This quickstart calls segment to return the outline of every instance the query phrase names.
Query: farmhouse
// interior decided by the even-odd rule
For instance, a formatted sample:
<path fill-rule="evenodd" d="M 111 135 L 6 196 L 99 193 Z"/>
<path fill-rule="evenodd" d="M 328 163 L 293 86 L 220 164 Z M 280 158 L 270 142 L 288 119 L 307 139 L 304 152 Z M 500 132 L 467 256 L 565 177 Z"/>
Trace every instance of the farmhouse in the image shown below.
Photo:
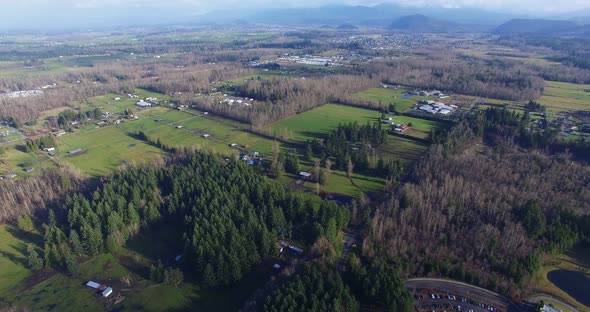
<path fill-rule="evenodd" d="M 405 125 L 397 124 L 394 130 L 398 132 L 404 132 L 410 128 L 408 125 Z"/>
<path fill-rule="evenodd" d="M 311 173 L 307 172 L 303 172 L 303 171 L 299 173 L 300 176 L 306 178 L 307 178 L 311 177 Z"/>
<path fill-rule="evenodd" d="M 141 100 L 137 102 L 136 105 L 143 108 L 147 107 L 151 107 L 152 105 L 151 103 L 143 101 L 144 100 Z"/>

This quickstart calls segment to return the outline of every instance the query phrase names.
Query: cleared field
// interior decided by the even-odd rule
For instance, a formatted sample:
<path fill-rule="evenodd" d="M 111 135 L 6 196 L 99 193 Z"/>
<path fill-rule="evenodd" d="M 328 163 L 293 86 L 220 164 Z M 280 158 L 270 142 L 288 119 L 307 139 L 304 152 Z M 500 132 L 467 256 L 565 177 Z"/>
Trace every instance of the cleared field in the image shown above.
<path fill-rule="evenodd" d="M 437 121 L 429 120 L 407 116 L 393 116 L 393 124 L 411 125 L 409 130 L 407 130 L 405 134 L 415 137 L 423 139 L 427 139 L 429 137 L 432 130 L 438 131 L 448 129 L 449 125 L 445 123 Z"/>
<path fill-rule="evenodd" d="M 403 112 L 411 108 L 417 101 L 424 100 L 431 100 L 432 98 L 428 97 L 416 96 L 412 96 L 408 98 L 404 98 L 403 94 L 409 91 L 404 88 L 393 89 L 391 88 L 372 88 L 365 91 L 359 92 L 355 94 L 355 96 L 362 99 L 375 101 L 377 102 L 381 102 L 383 106 L 387 107 L 391 103 L 395 104 L 397 112 Z"/>
<path fill-rule="evenodd" d="M 549 112 L 554 114 L 561 111 L 576 110 L 590 110 L 590 85 L 585 85 L 557 82 L 552 82 L 548 81 L 546 84 L 544 95 L 537 101 L 543 105 L 546 105 Z"/>
<path fill-rule="evenodd" d="M 16 291 L 18 285 L 32 272 L 26 267 L 27 260 L 26 250 L 28 243 L 38 247 L 42 240 L 42 236 L 35 232 L 25 232 L 9 225 L 0 225 L 0 298 L 6 297 L 8 293 Z M 38 250 L 39 254 L 42 251 Z"/>
<path fill-rule="evenodd" d="M 96 176 L 105 174 L 113 170 L 123 164 L 123 160 L 129 163 L 140 163 L 155 159 L 162 156 L 166 153 L 156 147 L 149 145 L 130 136 L 126 132 L 115 126 L 101 128 L 83 133 L 66 134 L 58 139 L 58 146 L 61 160 L 72 164 L 78 168 L 83 172 Z M 83 149 L 85 152 L 68 157 L 67 152 L 78 148 Z"/>
<path fill-rule="evenodd" d="M 139 108 L 135 105 L 138 100 L 137 98 L 130 98 L 126 95 L 114 94 L 108 94 L 91 98 L 90 98 L 84 102 L 77 102 L 73 104 L 83 111 L 90 109 L 99 108 L 104 112 L 109 112 L 119 114 L 123 114 L 126 109 L 131 109 L 138 112 Z M 157 98 L 160 103 L 171 100 L 169 96 L 159 93 L 152 92 L 141 89 L 135 89 L 135 94 L 141 99 L 149 97 Z M 117 102 L 113 99 L 120 98 Z"/>
<path fill-rule="evenodd" d="M 421 143 L 408 139 L 396 136 L 388 136 L 385 144 L 381 145 L 377 150 L 382 153 L 394 156 L 399 158 L 406 163 L 406 167 L 410 165 L 414 161 L 424 154 L 424 152 L 428 149 L 428 145 Z"/>
<path fill-rule="evenodd" d="M 381 114 L 372 110 L 334 104 L 327 104 L 314 109 L 288 118 L 274 123 L 270 126 L 267 130 L 278 136 L 283 138 L 301 141 L 311 140 L 315 138 L 321 138 L 341 124 L 353 122 L 364 123 L 368 120 L 375 121 L 379 119 Z"/>
<path fill-rule="evenodd" d="M 141 120 L 131 122 L 121 125 L 121 128 L 130 133 L 136 133 L 139 131 L 144 131 L 149 135 L 160 139 L 162 143 L 172 146 L 191 146 L 204 148 L 225 154 L 237 154 L 240 150 L 227 146 L 232 143 L 236 143 L 252 151 L 257 151 L 263 153 L 268 153 L 272 151 L 273 141 L 243 131 L 233 126 L 232 123 L 224 123 L 216 119 L 209 118 L 197 111 L 186 112 L 162 108 L 153 108 L 143 113 Z M 202 134 L 209 134 L 210 138 L 203 138 Z M 176 129 L 179 125 L 183 129 Z"/>

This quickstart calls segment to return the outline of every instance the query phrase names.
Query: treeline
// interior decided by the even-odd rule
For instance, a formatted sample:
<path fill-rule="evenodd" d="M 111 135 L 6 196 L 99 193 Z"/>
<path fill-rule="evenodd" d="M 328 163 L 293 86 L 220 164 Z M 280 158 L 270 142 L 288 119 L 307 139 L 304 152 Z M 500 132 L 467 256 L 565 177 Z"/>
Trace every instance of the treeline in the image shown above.
<path fill-rule="evenodd" d="M 464 120 L 451 130 L 444 145 L 434 145 L 424 160 L 418 164 L 409 183 L 405 185 L 385 203 L 381 205 L 372 220 L 363 245 L 363 254 L 370 256 L 385 256 L 402 261 L 405 274 L 415 276 L 446 276 L 463 280 L 521 298 L 532 276 L 539 270 L 542 255 L 547 252 L 563 252 L 579 241 L 590 239 L 590 191 L 590 169 L 582 164 L 573 162 L 563 155 L 551 156 L 535 150 L 523 151 L 508 140 L 513 136 L 498 136 L 498 133 L 509 134 L 506 129 L 518 128 L 521 119 L 499 110 Z M 481 154 L 472 149 L 474 144 L 495 133 L 494 149 L 486 146 Z"/>
<path fill-rule="evenodd" d="M 316 155 L 318 155 L 323 163 L 330 160 L 335 169 L 345 171 L 350 173 L 354 170 L 356 172 L 366 172 L 371 171 L 371 174 L 396 181 L 400 181 L 399 180 L 403 171 L 403 167 L 399 159 L 386 158 L 376 155 L 375 149 L 384 144 L 387 136 L 387 131 L 382 127 L 382 123 L 378 121 L 361 125 L 357 123 L 341 124 L 334 130 L 322 141 L 316 140 L 307 143 Z M 375 162 L 370 160 L 374 158 L 378 159 Z"/>
<path fill-rule="evenodd" d="M 27 140 L 25 144 L 25 151 L 28 153 L 34 152 L 34 151 L 45 148 L 55 147 L 57 146 L 55 140 L 56 139 L 52 136 L 42 136 L 42 137 L 35 139 L 31 140 Z"/>
<path fill-rule="evenodd" d="M 272 122 L 315 108 L 328 102 L 335 101 L 342 96 L 348 95 L 374 86 L 377 81 L 361 76 L 339 75 L 332 75 L 321 78 L 298 79 L 289 77 L 283 78 L 274 78 L 267 80 L 249 80 L 242 84 L 234 86 L 231 90 L 239 96 L 256 99 L 258 103 L 249 107 L 244 107 L 237 105 L 231 105 L 220 104 L 212 99 L 198 99 L 191 103 L 203 110 L 210 111 L 234 119 L 249 123 L 255 126 L 263 126 Z"/>
<path fill-rule="evenodd" d="M 408 312 L 413 311 L 413 300 L 409 292 L 405 287 L 396 265 L 381 260 L 373 261 L 362 260 L 355 255 L 351 255 L 347 270 L 341 274 L 333 265 L 320 263 L 299 266 L 294 274 L 288 277 L 280 276 L 279 280 L 267 286 L 263 295 L 256 299 L 256 305 L 247 305 L 246 311 L 359 311 L 368 309 L 392 312 Z"/>
<path fill-rule="evenodd" d="M 30 215 L 45 214 L 47 209 L 53 209 L 62 205 L 66 194 L 75 189 L 80 188 L 82 181 L 80 174 L 67 168 L 60 168 L 56 170 L 46 170 L 38 175 L 23 178 L 16 180 L 4 179 L 0 184 L 0 223 L 4 223 L 13 221 L 19 216 L 27 214 Z"/>
<path fill-rule="evenodd" d="M 508 61 L 471 59 L 467 61 L 451 57 L 444 57 L 438 58 L 414 59 L 404 59 L 372 62 L 360 69 L 364 74 L 378 77 L 384 83 L 405 85 L 429 89 L 447 90 L 463 94 L 510 100 L 526 100 L 540 98 L 544 89 L 544 81 L 533 71 L 523 64 L 513 63 Z"/>
<path fill-rule="evenodd" d="M 341 207 L 332 202 L 322 202 L 318 210 L 312 202 L 289 192 L 286 188 L 263 177 L 240 161 L 225 161 L 220 157 L 209 154 L 184 151 L 180 151 L 164 165 L 133 168 L 118 172 L 111 177 L 90 196 L 80 194 L 68 195 L 64 209 L 55 210 L 55 219 L 51 215 L 45 229 L 44 257 L 46 266 L 62 269 L 76 275 L 77 268 L 73 259 L 83 255 L 91 256 L 107 251 L 113 251 L 139 232 L 161 223 L 169 225 L 183 232 L 184 254 L 183 260 L 189 270 L 209 286 L 226 285 L 236 281 L 264 258 L 277 253 L 276 243 L 278 238 L 293 239 L 311 244 L 321 236 L 336 237 L 337 232 L 348 224 L 349 212 L 347 207 Z"/>
<path fill-rule="evenodd" d="M 103 117 L 103 113 L 99 107 L 94 109 L 85 111 L 86 112 L 77 112 L 71 109 L 68 109 L 59 113 L 56 120 L 58 127 L 66 129 L 71 128 L 71 122 L 79 122 L 84 123 L 88 120 L 92 120 L 92 121 L 104 118 Z"/>

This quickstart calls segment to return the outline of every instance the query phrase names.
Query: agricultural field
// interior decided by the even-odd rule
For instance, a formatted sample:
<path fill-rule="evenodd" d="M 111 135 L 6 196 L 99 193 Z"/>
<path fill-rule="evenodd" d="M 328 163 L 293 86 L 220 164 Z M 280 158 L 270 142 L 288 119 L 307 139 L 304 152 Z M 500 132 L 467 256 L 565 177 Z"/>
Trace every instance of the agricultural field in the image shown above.
<path fill-rule="evenodd" d="M 60 160 L 71 164 L 78 168 L 83 172 L 95 176 L 107 174 L 118 167 L 122 165 L 124 161 L 130 164 L 146 162 L 164 156 L 165 152 L 158 148 L 136 139 L 129 135 L 118 127 L 114 126 L 111 126 L 81 133 L 74 133 L 64 135 L 57 139 L 58 145 L 57 149 Z M 80 148 L 84 152 L 74 155 L 68 155 L 67 152 Z"/>
<path fill-rule="evenodd" d="M 170 100 L 170 96 L 141 89 L 135 89 L 135 94 L 138 98 L 130 98 L 126 95 L 114 94 L 108 94 L 87 99 L 86 101 L 81 101 L 74 103 L 74 107 L 77 107 L 80 111 L 85 111 L 89 109 L 99 108 L 104 112 L 109 112 L 117 114 L 123 114 L 127 108 L 137 112 L 140 109 L 134 104 L 140 99 L 151 97 L 157 98 L 159 103 L 165 103 Z M 120 98 L 117 102 L 113 99 Z"/>
<path fill-rule="evenodd" d="M 382 103 L 382 105 L 386 107 L 391 103 L 395 103 L 397 112 L 403 112 L 409 110 L 417 101 L 424 100 L 432 100 L 431 97 L 416 96 L 412 96 L 408 97 L 403 95 L 409 91 L 405 88 L 400 88 L 396 89 L 390 88 L 372 88 L 365 91 L 359 92 L 354 95 L 357 97 L 365 100 L 369 100 Z"/>
<path fill-rule="evenodd" d="M 381 115 L 379 112 L 371 110 L 335 104 L 326 104 L 317 108 L 288 118 L 274 123 L 266 130 L 280 137 L 287 139 L 301 141 L 305 141 L 323 137 L 339 125 L 352 122 L 365 123 L 368 121 L 377 121 Z"/>
<path fill-rule="evenodd" d="M 544 94 L 540 99 L 536 100 L 543 105 L 547 106 L 547 111 L 553 115 L 561 111 L 578 110 L 583 110 L 590 111 L 590 85 L 585 85 L 547 81 Z"/>

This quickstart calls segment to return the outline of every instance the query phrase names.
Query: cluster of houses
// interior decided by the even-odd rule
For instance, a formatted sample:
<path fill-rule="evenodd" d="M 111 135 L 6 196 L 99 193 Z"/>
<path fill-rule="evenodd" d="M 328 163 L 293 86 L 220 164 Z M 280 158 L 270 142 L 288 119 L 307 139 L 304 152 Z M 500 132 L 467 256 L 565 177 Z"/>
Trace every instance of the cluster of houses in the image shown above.
<path fill-rule="evenodd" d="M 455 111 L 458 107 L 455 105 L 448 105 L 444 103 L 430 100 L 423 100 L 416 103 L 416 108 L 420 111 L 425 113 L 442 115 L 445 116 L 449 115 Z"/>
<path fill-rule="evenodd" d="M 258 162 L 262 161 L 261 154 L 258 152 L 254 151 L 247 154 L 245 154 L 240 156 L 240 160 L 245 162 L 249 165 L 254 165 Z M 237 147 L 237 143 L 233 143 L 229 146 L 236 147 Z M 236 144 L 236 146 L 232 146 L 235 144 Z"/>
<path fill-rule="evenodd" d="M 590 136 L 590 112 L 584 111 L 574 111 L 568 113 L 564 116 L 562 116 L 548 123 L 548 126 L 560 130 L 563 136 L 578 136 L 582 137 L 586 136 Z M 540 121 L 531 119 L 531 123 L 537 121 L 537 125 L 542 125 L 544 121 L 546 124 L 546 113 L 542 113 L 545 114 Z"/>
<path fill-rule="evenodd" d="M 218 100 L 219 104 L 226 104 L 232 106 L 232 105 L 251 106 L 255 99 L 251 98 L 242 98 L 231 96 L 227 94 L 223 94 L 223 99 Z M 213 93 L 211 96 L 215 96 Z"/>
<path fill-rule="evenodd" d="M 286 56 L 278 58 L 277 61 L 281 62 L 301 64 L 307 65 L 322 66 L 342 66 L 343 57 L 336 56 L 330 57 L 313 56 L 309 55 L 299 56 L 292 56 L 286 55 Z"/>
<path fill-rule="evenodd" d="M 85 285 L 90 288 L 94 289 L 101 294 L 102 297 L 106 298 L 110 296 L 113 292 L 113 290 L 112 288 L 93 281 L 88 281 Z"/>

